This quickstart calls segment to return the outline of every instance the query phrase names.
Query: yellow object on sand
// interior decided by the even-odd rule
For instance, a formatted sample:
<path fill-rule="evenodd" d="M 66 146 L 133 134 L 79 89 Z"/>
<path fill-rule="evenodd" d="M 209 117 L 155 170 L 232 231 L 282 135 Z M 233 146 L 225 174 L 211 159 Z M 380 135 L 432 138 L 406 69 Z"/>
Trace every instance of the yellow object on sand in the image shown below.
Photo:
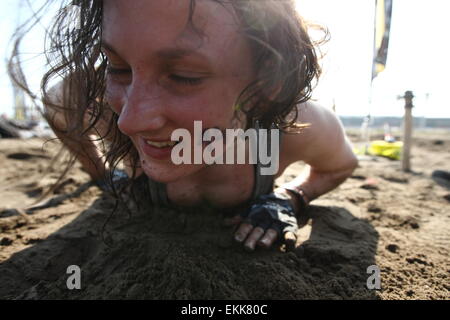
<path fill-rule="evenodd" d="M 403 144 L 403 142 L 387 142 L 382 140 L 378 140 L 376 141 L 372 141 L 368 150 L 369 154 L 381 156 L 396 160 L 400 160 Z"/>

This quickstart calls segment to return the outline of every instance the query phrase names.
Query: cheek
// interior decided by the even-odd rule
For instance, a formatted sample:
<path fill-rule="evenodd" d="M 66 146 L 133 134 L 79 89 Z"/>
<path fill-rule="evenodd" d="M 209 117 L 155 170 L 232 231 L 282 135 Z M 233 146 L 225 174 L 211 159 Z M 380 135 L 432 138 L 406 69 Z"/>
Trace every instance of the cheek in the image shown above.
<path fill-rule="evenodd" d="M 228 81 L 224 81 L 214 89 L 216 90 L 212 90 L 213 94 L 210 100 L 211 108 L 209 108 L 209 112 L 210 116 L 228 125 L 233 117 L 236 103 L 238 98 L 241 91 L 238 87 Z"/>
<path fill-rule="evenodd" d="M 240 92 L 229 83 L 222 79 L 201 92 L 196 94 L 179 96 L 167 94 L 163 95 L 160 103 L 164 104 L 164 115 L 175 125 L 181 127 L 189 128 L 193 126 L 194 121 L 202 121 L 205 127 L 220 127 L 225 128 L 229 126 L 234 114 L 234 104 Z M 106 81 L 105 100 L 115 114 L 120 115 L 127 100 L 127 90 L 124 86 L 113 81 Z"/>
<path fill-rule="evenodd" d="M 212 127 L 231 128 L 235 126 L 235 113 L 237 100 L 242 90 L 240 87 L 235 86 L 231 83 L 227 81 L 223 81 L 218 83 L 214 90 L 210 90 L 202 111 L 199 118 L 205 121 L 205 125 L 208 124 L 208 127 Z"/>
<path fill-rule="evenodd" d="M 105 99 L 106 101 L 110 107 L 116 114 L 120 115 L 125 100 L 126 90 L 122 87 L 109 81 L 108 80 L 106 84 Z"/>
<path fill-rule="evenodd" d="M 212 89 L 205 92 L 201 95 L 176 104 L 177 107 L 173 108 L 179 110 L 179 112 L 174 112 L 174 116 L 185 119 L 188 122 L 192 123 L 199 120 L 203 122 L 204 127 L 228 127 L 230 121 L 233 115 L 233 109 L 234 99 L 223 95 L 223 90 L 212 90 Z"/>

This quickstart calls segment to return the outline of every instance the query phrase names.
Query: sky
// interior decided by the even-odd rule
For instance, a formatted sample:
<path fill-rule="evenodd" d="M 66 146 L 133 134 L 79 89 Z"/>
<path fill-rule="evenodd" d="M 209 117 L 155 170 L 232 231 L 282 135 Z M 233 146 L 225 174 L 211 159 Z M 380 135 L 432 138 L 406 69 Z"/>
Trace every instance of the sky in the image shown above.
<path fill-rule="evenodd" d="M 446 96 L 450 86 L 448 78 L 450 74 L 450 42 L 447 34 L 450 30 L 450 20 L 447 15 L 450 10 L 450 0 L 394 0 L 389 50 L 386 69 L 374 79 L 372 90 L 370 83 L 372 65 L 373 49 L 374 0 L 299 0 L 297 4 L 300 12 L 307 19 L 326 25 L 331 32 L 331 40 L 327 47 L 327 57 L 323 60 L 324 74 L 315 93 L 316 98 L 323 104 L 329 106 L 335 101 L 338 115 L 363 115 L 369 113 L 376 116 L 402 116 L 404 112 L 403 101 L 396 99 L 407 90 L 412 90 L 416 97 L 413 112 L 414 116 L 439 117 L 450 117 L 450 99 Z M 369 105 L 369 96 L 373 97 Z"/>
<path fill-rule="evenodd" d="M 314 93 L 314 98 L 320 103 L 328 107 L 336 106 L 336 112 L 342 116 L 363 116 L 369 114 L 376 116 L 403 116 L 403 101 L 398 99 L 406 90 L 412 90 L 415 95 L 413 114 L 419 117 L 450 117 L 450 100 L 447 96 L 450 86 L 450 82 L 447 78 L 450 73 L 450 42 L 446 33 L 450 31 L 450 19 L 446 18 L 450 10 L 450 0 L 394 0 L 390 44 L 386 69 L 376 78 L 371 86 L 371 76 L 373 49 L 374 0 L 297 0 L 297 6 L 300 14 L 309 20 L 326 26 L 330 30 L 331 40 L 321 49 L 327 54 L 321 62 L 324 72 Z M 27 6 L 19 7 L 23 0 L 0 0 L 0 7 L 0 91 L 0 114 L 13 115 L 13 93 L 5 67 L 7 54 L 11 49 L 9 40 L 18 21 L 28 17 L 31 12 Z M 32 87 L 38 89 L 44 61 L 37 56 L 43 49 L 43 28 L 39 27 L 27 38 L 23 50 L 27 52 L 25 68 Z M 37 7 L 45 0 L 32 0 L 33 6 Z"/>

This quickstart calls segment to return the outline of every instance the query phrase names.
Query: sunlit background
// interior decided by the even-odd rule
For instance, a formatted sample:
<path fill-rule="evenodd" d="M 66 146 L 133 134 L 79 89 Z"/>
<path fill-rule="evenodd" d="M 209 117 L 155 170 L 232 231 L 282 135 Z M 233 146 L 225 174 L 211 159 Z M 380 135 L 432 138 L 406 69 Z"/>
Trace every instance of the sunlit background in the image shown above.
<path fill-rule="evenodd" d="M 378 75 L 371 86 L 371 76 L 373 53 L 373 41 L 375 0 L 297 0 L 298 11 L 307 19 L 325 25 L 330 31 L 332 40 L 323 48 L 327 54 L 323 61 L 324 74 L 314 94 L 315 99 L 330 108 L 334 105 L 338 114 L 342 116 L 363 116 L 369 114 L 376 116 L 403 116 L 403 102 L 396 98 L 407 90 L 412 90 L 416 96 L 414 113 L 416 117 L 441 118 L 450 118 L 450 99 L 448 95 L 450 83 L 447 78 L 450 73 L 450 46 L 447 34 L 450 30 L 450 20 L 447 16 L 450 11 L 450 0 L 394 0 L 388 59 L 385 71 Z M 12 34 L 19 21 L 29 17 L 31 11 L 26 1 L 10 0 L 1 0 L 0 5 L 0 38 L 2 62 L 0 69 L 0 114 L 13 115 L 13 90 L 6 72 L 6 58 L 11 48 L 9 41 Z M 27 53 L 26 71 L 32 87 L 38 89 L 43 61 L 36 57 L 43 49 L 43 28 L 38 28 L 29 35 L 23 48 Z M 38 8 L 44 0 L 32 0 L 33 7 Z"/>

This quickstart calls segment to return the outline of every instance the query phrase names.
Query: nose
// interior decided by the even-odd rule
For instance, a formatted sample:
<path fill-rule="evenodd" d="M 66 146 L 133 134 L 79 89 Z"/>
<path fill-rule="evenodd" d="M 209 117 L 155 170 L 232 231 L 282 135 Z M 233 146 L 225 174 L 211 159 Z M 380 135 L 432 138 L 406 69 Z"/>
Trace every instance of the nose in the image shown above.
<path fill-rule="evenodd" d="M 154 88 L 150 88 L 150 86 L 137 83 L 133 83 L 129 89 L 122 109 L 119 116 L 118 123 L 119 130 L 126 135 L 131 136 L 138 133 L 152 131 L 156 131 L 161 129 L 167 124 L 167 119 L 164 113 L 165 109 L 161 91 Z"/>

